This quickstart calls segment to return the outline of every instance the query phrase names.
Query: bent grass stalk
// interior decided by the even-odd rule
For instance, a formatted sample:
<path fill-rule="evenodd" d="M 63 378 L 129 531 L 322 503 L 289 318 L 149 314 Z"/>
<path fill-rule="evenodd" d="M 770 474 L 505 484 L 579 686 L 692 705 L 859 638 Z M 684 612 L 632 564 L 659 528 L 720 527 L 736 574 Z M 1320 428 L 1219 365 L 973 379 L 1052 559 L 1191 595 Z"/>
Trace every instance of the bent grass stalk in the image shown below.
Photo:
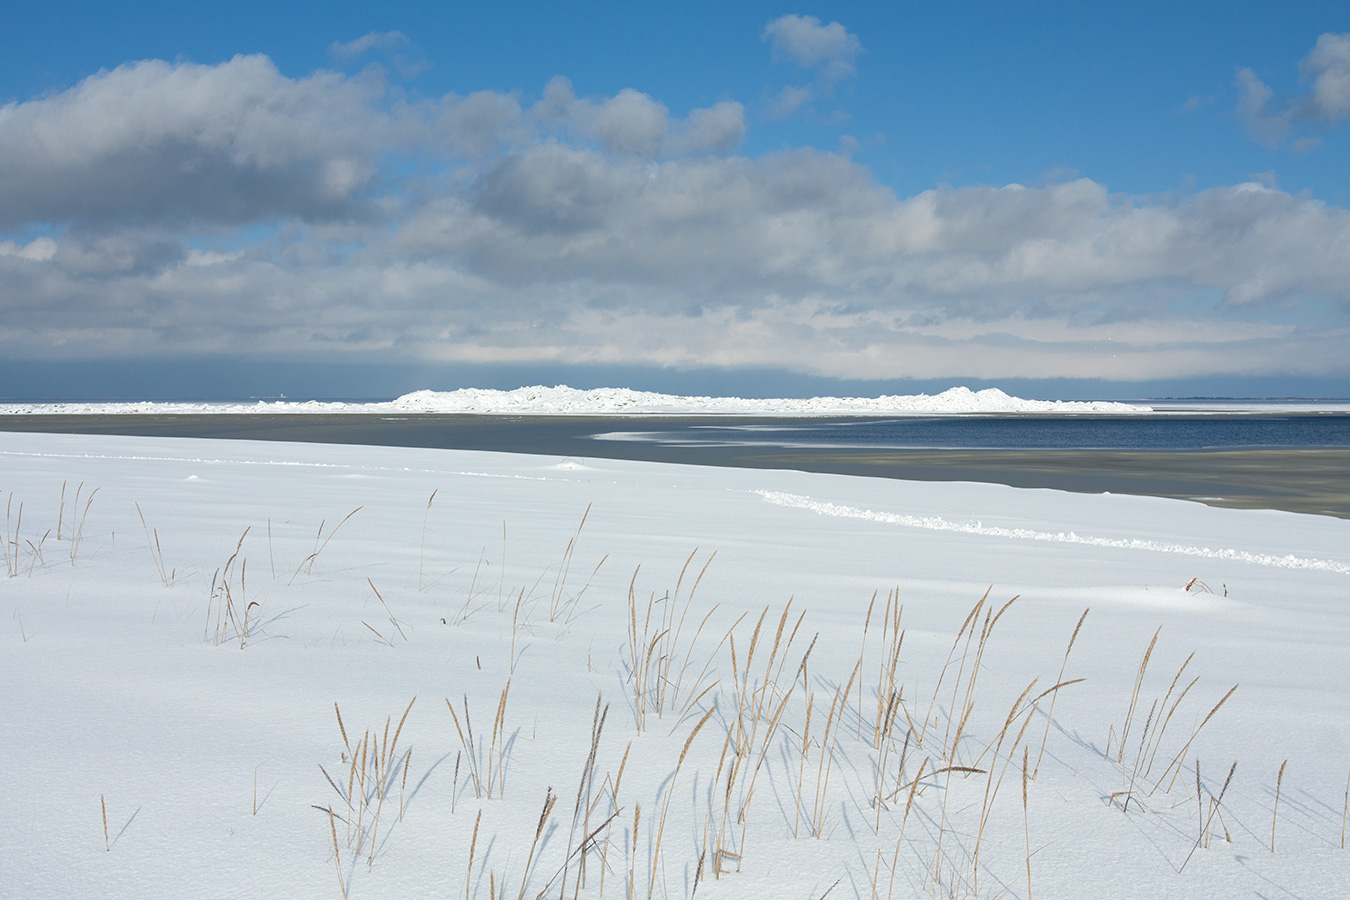
<path fill-rule="evenodd" d="M 504 790 L 507 735 L 504 720 L 511 681 L 509 677 L 500 695 L 486 756 L 486 765 L 481 757 L 483 751 L 475 742 L 466 694 L 463 698 L 464 720 L 462 726 L 459 716 L 450 700 L 446 698 L 445 702 L 452 716 L 469 768 L 469 776 L 477 799 L 492 799 L 494 790 L 499 798 Z"/>
<path fill-rule="evenodd" d="M 1215 705 L 1200 724 L 1195 729 L 1188 740 L 1161 775 L 1150 794 L 1150 796 L 1167 776 L 1169 771 L 1175 770 L 1172 780 L 1168 786 L 1167 793 L 1171 791 L 1172 787 L 1181 771 L 1181 763 L 1199 733 L 1233 694 L 1237 689 L 1239 685 L 1235 684 Z"/>
<path fill-rule="evenodd" d="M 468 863 L 466 867 L 465 887 L 464 894 L 465 900 L 470 900 L 470 884 L 476 848 L 476 844 L 479 828 L 481 821 L 482 810 L 480 807 L 476 817 L 469 850 Z"/>
<path fill-rule="evenodd" d="M 1057 694 L 1052 698 L 1038 755 L 1031 777 L 1033 781 L 1038 777 L 1040 765 L 1042 761 L 1052 722 Z M 1058 676 L 1056 681 L 1061 683 L 1072 648 L 1090 610 L 1090 606 L 1084 610 L 1077 622 L 1067 646 Z"/>
<path fill-rule="evenodd" d="M 680 770 L 694 739 L 716 710 L 716 707 L 711 707 L 697 723 L 687 738 L 677 762 L 677 765 L 671 779 L 671 785 L 666 793 L 657 827 L 656 839 L 653 854 L 647 895 L 650 899 L 654 894 L 656 875 L 661 866 L 661 846 L 671 798 L 675 790 Z"/>
<path fill-rule="evenodd" d="M 1196 842 L 1179 868 L 1178 873 L 1182 872 L 1195 851 L 1203 844 L 1208 849 L 1208 836 L 1212 821 L 1222 803 L 1225 794 L 1233 778 L 1237 763 L 1234 761 L 1218 795 L 1212 796 L 1209 806 L 1208 815 L 1205 819 Z M 1196 763 L 1197 783 L 1197 799 L 1200 795 L 1199 780 L 1199 759 Z"/>
<path fill-rule="evenodd" d="M 425 556 L 425 541 L 429 516 L 438 489 L 432 491 L 425 508 L 419 553 L 418 588 L 419 594 L 423 588 L 423 576 Z"/>
<path fill-rule="evenodd" d="M 364 507 L 358 506 L 346 515 L 329 533 L 327 538 L 323 538 L 323 531 L 326 520 L 322 520 L 315 540 L 316 549 L 303 559 L 288 581 L 288 586 L 292 584 L 302 570 L 308 574 L 312 574 L 312 568 L 318 557 L 343 525 Z M 322 544 L 318 543 L 322 538 Z"/>
<path fill-rule="evenodd" d="M 95 497 L 101 488 L 96 488 L 87 496 L 84 508 L 80 514 L 77 526 L 72 518 L 74 532 L 71 539 L 70 558 L 71 565 L 74 566 L 78 555 L 89 510 Z M 72 517 L 79 501 L 79 488 L 77 488 L 76 496 L 72 509 Z M 83 488 L 83 481 L 79 487 Z"/>
<path fill-rule="evenodd" d="M 1142 658 L 1136 674 L 1126 718 L 1120 734 L 1117 756 L 1117 763 L 1123 763 L 1123 756 L 1128 735 L 1136 710 L 1140 689 L 1154 649 L 1161 631 L 1161 626 L 1158 627 L 1149 643 Z M 1110 749 L 1108 740 L 1107 753 L 1109 757 Z"/>
<path fill-rule="evenodd" d="M 1271 854 L 1275 853 L 1276 847 L 1276 828 L 1279 802 L 1281 791 L 1283 775 L 1288 761 L 1286 758 L 1281 765 L 1277 777 L 1277 783 L 1272 815 L 1271 844 Z"/>
<path fill-rule="evenodd" d="M 164 565 L 162 551 L 156 529 L 152 530 L 148 525 L 139 504 L 134 503 L 143 525 L 150 547 L 152 558 L 161 581 L 166 588 L 169 584 L 169 579 Z"/>

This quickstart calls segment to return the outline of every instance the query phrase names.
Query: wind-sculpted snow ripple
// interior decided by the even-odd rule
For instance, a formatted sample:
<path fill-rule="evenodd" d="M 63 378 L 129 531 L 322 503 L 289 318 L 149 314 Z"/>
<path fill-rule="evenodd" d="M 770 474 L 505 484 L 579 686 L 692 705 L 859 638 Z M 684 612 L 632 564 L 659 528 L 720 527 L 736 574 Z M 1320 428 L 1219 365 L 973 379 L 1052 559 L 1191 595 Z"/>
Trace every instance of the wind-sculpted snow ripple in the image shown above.
<path fill-rule="evenodd" d="M 889 513 L 815 500 L 805 496 L 783 492 L 760 490 L 754 492 L 770 503 L 779 506 L 802 509 L 826 516 L 874 521 L 911 528 L 985 536 L 1147 551 L 1244 562 L 1268 567 L 1325 571 L 1350 576 L 1350 564 L 1329 560 L 1286 555 L 1264 554 L 1228 548 L 1212 548 L 1135 538 L 1110 538 L 1067 532 L 1053 532 L 985 525 L 980 522 L 956 522 L 936 516 L 918 516 Z"/>

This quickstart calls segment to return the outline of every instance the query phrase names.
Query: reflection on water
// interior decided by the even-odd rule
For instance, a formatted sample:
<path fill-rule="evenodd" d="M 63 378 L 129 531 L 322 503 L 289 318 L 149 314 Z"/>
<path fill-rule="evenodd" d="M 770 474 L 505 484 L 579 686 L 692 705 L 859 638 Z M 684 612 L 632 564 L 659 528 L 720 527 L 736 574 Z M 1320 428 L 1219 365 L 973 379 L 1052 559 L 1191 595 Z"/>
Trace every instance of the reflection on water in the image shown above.
<path fill-rule="evenodd" d="M 602 440 L 652 442 L 690 447 L 757 446 L 805 449 L 1079 449 L 1162 450 L 1330 448 L 1350 448 L 1350 414 L 1322 414 L 1217 416 L 1138 416 L 1082 417 L 1024 416 L 817 420 L 775 420 L 767 423 L 691 424 L 674 429 L 615 431 L 594 435 Z"/>

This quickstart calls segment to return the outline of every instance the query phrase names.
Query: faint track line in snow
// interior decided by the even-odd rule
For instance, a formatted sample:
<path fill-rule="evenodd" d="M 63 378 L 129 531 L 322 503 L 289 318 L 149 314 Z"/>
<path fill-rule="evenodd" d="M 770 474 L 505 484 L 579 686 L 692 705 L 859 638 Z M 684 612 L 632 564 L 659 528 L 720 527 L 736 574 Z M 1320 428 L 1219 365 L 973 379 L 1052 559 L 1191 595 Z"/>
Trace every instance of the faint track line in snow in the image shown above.
<path fill-rule="evenodd" d="M 515 474 L 431 469 L 415 469 L 408 467 L 361 465 L 293 460 L 255 459 L 239 459 L 153 455 L 69 453 L 0 450 L 0 457 L 17 457 L 51 459 L 170 462 L 204 465 L 229 465 L 275 467 L 290 467 L 339 470 L 355 473 L 378 472 L 406 473 L 516 480 L 549 481 L 548 477 Z"/>
<path fill-rule="evenodd" d="M 955 522 L 936 516 L 917 516 L 888 513 L 814 500 L 808 497 L 779 491 L 755 490 L 766 502 L 779 506 L 802 509 L 826 516 L 866 520 L 925 530 L 1017 539 L 1147 551 L 1244 562 L 1269 567 L 1324 571 L 1350 575 L 1350 564 L 1329 560 L 1285 555 L 1263 554 L 1224 548 L 1218 549 L 1135 538 L 1127 539 L 1099 537 L 1068 532 L 1052 532 L 984 525 L 980 522 L 970 523 Z"/>

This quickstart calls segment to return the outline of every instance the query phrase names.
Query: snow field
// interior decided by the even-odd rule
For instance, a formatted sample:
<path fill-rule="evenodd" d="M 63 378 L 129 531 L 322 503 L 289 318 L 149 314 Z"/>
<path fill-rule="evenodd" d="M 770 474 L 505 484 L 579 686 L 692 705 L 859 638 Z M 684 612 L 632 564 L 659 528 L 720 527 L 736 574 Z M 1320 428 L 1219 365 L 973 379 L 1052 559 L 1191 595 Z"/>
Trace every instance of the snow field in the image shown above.
<path fill-rule="evenodd" d="M 426 450 L 13 434 L 0 443 L 7 520 L 1 748 L 11 763 L 0 785 L 0 895 L 20 897 L 308 897 L 499 896 L 922 897 L 1326 895 L 1350 876 L 1341 838 L 1350 744 L 1346 521 L 1151 499 L 756 471 Z M 493 777 L 492 796 L 475 796 L 472 767 Z M 351 762 L 368 731 L 382 750 Z M 1023 790 L 1022 757 L 1036 773 Z"/>

